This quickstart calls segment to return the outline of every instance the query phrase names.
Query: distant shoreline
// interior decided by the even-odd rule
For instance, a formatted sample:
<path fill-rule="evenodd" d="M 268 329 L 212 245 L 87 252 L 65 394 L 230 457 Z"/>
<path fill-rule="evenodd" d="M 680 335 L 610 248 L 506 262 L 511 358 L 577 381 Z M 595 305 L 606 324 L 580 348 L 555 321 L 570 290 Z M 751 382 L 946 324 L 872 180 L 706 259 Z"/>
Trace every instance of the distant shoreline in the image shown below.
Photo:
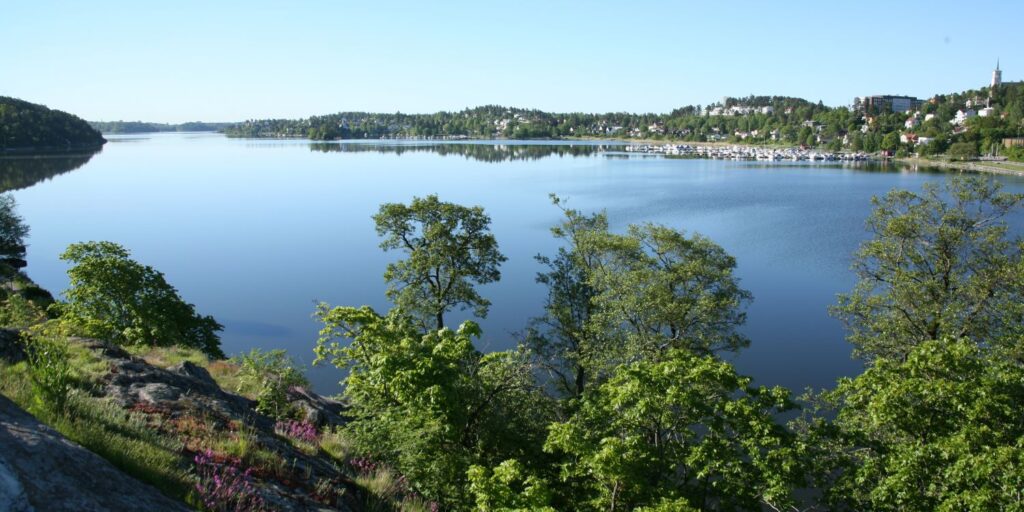
<path fill-rule="evenodd" d="M 916 168 L 920 166 L 929 167 L 935 167 L 950 170 L 1008 175 L 1024 177 L 1024 163 L 1010 162 L 1004 166 L 1000 166 L 996 163 L 976 161 L 944 161 L 918 158 L 916 157 L 909 157 L 905 158 L 898 158 L 893 160 L 905 165 Z"/>

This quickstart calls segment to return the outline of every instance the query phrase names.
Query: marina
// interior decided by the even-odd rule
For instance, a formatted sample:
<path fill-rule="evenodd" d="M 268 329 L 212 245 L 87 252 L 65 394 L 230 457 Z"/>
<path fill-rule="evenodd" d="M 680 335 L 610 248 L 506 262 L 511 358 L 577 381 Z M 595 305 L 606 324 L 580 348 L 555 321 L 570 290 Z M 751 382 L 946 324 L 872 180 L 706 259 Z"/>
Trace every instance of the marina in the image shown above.
<path fill-rule="evenodd" d="M 796 161 L 867 161 L 872 159 L 868 153 L 860 152 L 829 152 L 812 149 L 796 148 L 774 148 L 734 145 L 728 146 L 695 145 L 683 144 L 665 144 L 661 145 L 640 144 L 625 146 L 624 151 L 632 153 L 657 154 L 672 156 L 726 160 Z"/>

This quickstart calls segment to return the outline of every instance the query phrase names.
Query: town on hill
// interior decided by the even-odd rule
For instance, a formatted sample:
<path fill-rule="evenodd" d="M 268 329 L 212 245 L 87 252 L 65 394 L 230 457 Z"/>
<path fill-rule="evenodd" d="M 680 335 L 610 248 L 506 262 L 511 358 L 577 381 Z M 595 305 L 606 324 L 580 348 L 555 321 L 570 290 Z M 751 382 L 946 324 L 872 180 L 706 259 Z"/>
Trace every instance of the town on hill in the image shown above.
<path fill-rule="evenodd" d="M 851 106 L 832 107 L 798 98 L 775 96 L 726 97 L 714 104 L 685 106 L 664 114 L 604 113 L 555 113 L 491 105 L 452 112 L 425 114 L 346 112 L 300 119 L 268 119 L 250 120 L 227 127 L 223 132 L 232 137 L 305 138 L 316 140 L 414 138 L 455 140 L 500 138 L 517 139 L 610 138 L 660 141 L 740 143 L 750 145 L 800 146 L 838 151 L 881 153 L 894 156 L 948 154 L 961 160 L 989 154 L 1016 160 L 1024 159 L 1024 82 L 1003 82 L 998 63 L 988 86 L 951 94 L 938 94 L 928 99 L 895 95 L 875 95 L 855 98 Z"/>

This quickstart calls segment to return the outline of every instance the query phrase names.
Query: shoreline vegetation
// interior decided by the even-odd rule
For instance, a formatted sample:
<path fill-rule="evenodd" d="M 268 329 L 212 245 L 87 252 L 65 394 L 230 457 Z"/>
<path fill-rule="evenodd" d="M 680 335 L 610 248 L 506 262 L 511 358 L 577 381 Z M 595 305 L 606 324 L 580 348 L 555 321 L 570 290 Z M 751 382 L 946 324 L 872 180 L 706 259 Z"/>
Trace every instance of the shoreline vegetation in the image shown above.
<path fill-rule="evenodd" d="M 323 325 L 314 351 L 317 361 L 347 371 L 338 400 L 317 396 L 284 350 L 254 351 L 226 360 L 219 347 L 220 323 L 197 312 L 157 270 L 133 260 L 127 250 L 109 241 L 72 244 L 64 254 L 72 286 L 58 302 L 23 274 L 27 230 L 8 195 L 0 204 L 0 392 L 66 436 L 133 476 L 202 511 L 476 511 L 634 510 L 648 512 L 699 510 L 1006 510 L 1024 505 L 1016 490 L 1024 472 L 1020 408 L 1024 406 L 1024 367 L 1019 363 L 1024 325 L 1024 241 L 1009 232 L 1008 220 L 1024 206 L 1024 195 L 1001 192 L 999 182 L 972 176 L 875 197 L 866 225 L 869 235 L 852 259 L 858 283 L 828 310 L 844 324 L 854 357 L 865 363 L 861 375 L 838 379 L 833 388 L 796 395 L 786 388 L 757 386 L 728 361 L 756 341 L 741 332 L 752 297 L 735 275 L 737 261 L 710 238 L 650 222 L 613 232 L 607 213 L 573 211 L 557 195 L 550 198 L 563 217 L 550 229 L 560 248 L 536 258 L 543 268 L 535 280 L 549 289 L 541 316 L 526 319 L 514 349 L 483 354 L 473 343 L 483 334 L 474 320 L 452 325 L 449 314 L 460 309 L 485 319 L 491 306 L 480 287 L 500 280 L 503 256 L 484 209 L 442 201 L 435 195 L 382 205 L 372 219 L 383 250 L 399 253 L 383 270 L 390 310 L 320 303 L 313 314 Z"/>

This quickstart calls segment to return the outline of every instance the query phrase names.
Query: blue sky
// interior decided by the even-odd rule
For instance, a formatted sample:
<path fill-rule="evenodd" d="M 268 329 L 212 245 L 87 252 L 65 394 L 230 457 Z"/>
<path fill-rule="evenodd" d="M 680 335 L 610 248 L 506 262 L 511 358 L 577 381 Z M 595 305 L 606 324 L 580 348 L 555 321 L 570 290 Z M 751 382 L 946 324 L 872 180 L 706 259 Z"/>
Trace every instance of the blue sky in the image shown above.
<path fill-rule="evenodd" d="M 1000 57 L 1005 80 L 1024 79 L 1024 1 L 787 2 L 547 1 L 486 2 L 206 1 L 177 0 L 172 2 L 7 0 L 0 12 L 0 93 L 70 111 L 90 120 L 227 121 L 271 117 L 302 117 L 345 110 L 429 112 L 495 104 L 563 111 L 665 112 L 682 105 L 711 103 L 726 95 L 771 94 L 798 96 L 832 105 L 849 104 L 855 95 L 888 93 L 924 96 L 986 86 L 996 59 Z"/>

